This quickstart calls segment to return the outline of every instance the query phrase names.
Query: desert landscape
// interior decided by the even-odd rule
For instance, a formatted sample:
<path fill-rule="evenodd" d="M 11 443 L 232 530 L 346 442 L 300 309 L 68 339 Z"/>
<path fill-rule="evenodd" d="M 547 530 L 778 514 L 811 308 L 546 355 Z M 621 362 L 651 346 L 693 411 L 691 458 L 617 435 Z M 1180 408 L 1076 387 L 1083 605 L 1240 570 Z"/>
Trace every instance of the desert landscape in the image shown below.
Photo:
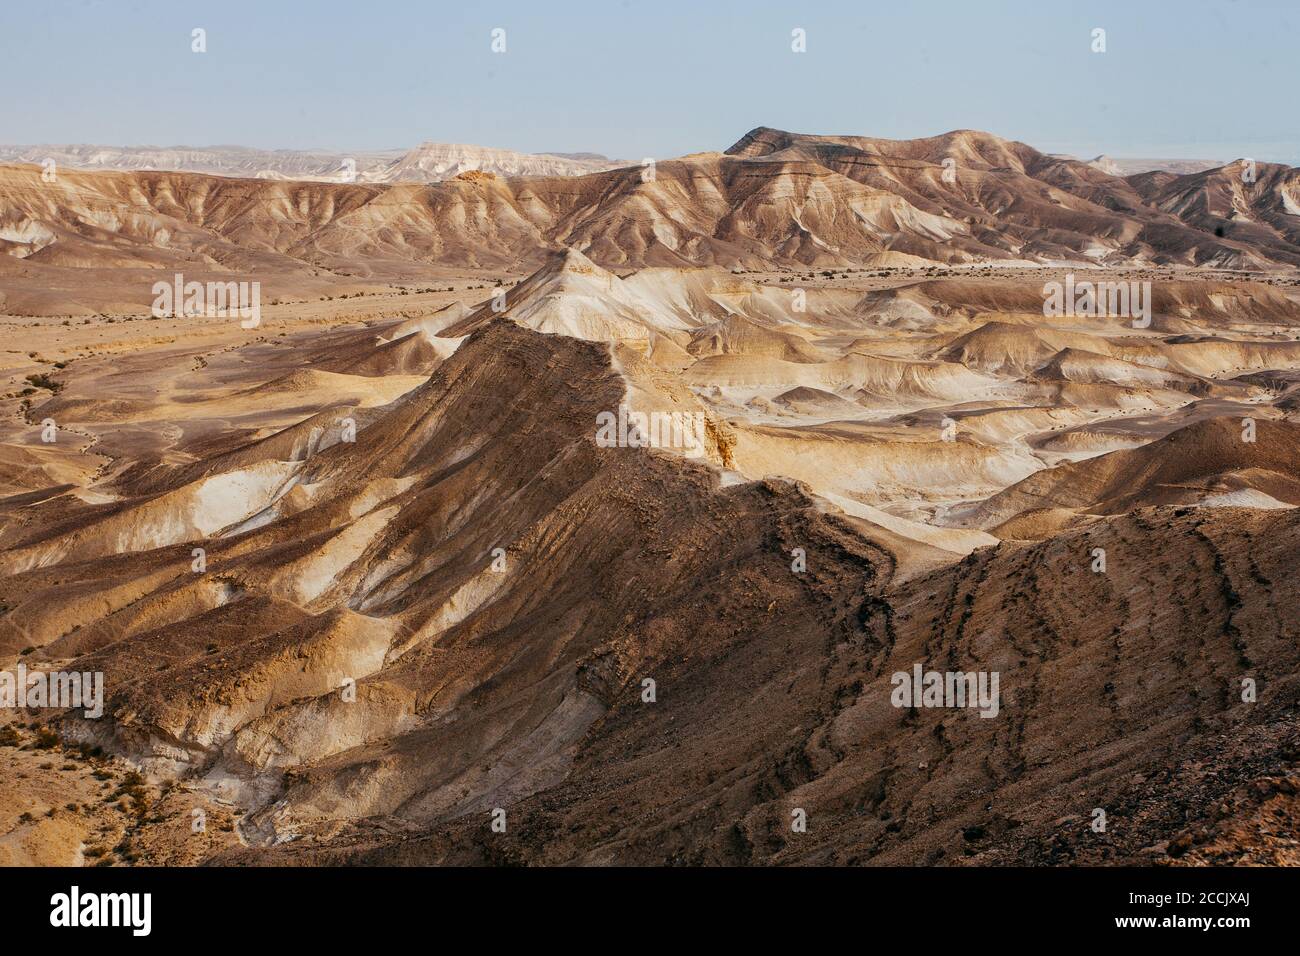
<path fill-rule="evenodd" d="M 1082 161 L 970 129 L 911 141 L 757 128 L 718 150 L 648 163 L 436 145 L 364 157 L 348 182 L 335 155 L 46 148 L 0 150 L 0 670 L 103 675 L 102 713 L 37 705 L 0 712 L 0 863 L 49 865 L 338 864 L 1297 865 L 1300 639 L 1300 169 L 1279 164 Z M 897 698 L 913 669 L 995 676 L 984 710 Z M 257 308 L 238 311 L 235 285 L 257 282 Z"/>

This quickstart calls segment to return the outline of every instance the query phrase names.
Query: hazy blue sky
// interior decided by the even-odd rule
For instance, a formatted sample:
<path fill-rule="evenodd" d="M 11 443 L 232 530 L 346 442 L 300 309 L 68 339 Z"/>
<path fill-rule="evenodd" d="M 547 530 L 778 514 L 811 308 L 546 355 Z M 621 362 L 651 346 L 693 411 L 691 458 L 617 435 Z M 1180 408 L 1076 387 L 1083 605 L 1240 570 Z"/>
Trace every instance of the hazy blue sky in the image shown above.
<path fill-rule="evenodd" d="M 0 0 L 0 56 L 6 93 L 0 99 L 0 143 L 87 142 L 123 145 L 239 144 L 263 147 L 361 149 L 407 147 L 424 140 L 473 143 L 534 151 L 595 151 L 630 160 L 726 147 L 755 125 L 806 132 L 912 137 L 961 128 L 980 128 L 1054 152 L 1228 159 L 1243 156 L 1300 164 L 1300 4 L 1295 0 L 1093 0 L 906 0 L 796 3 L 606 0 L 599 2 L 438 2 L 434 0 L 220 0 Z M 208 52 L 189 51 L 193 27 L 207 29 Z M 1090 52 L 1092 28 L 1107 29 L 1107 53 Z M 507 53 L 490 52 L 490 30 L 506 29 Z M 807 53 L 791 53 L 791 29 L 807 30 Z"/>

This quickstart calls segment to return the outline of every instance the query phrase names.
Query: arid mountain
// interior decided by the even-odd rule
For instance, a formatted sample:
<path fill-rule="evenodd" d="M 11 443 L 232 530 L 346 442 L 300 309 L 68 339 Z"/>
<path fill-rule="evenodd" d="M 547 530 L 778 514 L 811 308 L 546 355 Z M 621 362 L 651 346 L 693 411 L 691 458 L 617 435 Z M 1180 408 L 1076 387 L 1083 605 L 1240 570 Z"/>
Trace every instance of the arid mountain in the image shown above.
<path fill-rule="evenodd" d="M 424 186 L 227 179 L 178 172 L 64 173 L 47 183 L 36 166 L 0 167 L 0 267 L 9 311 L 48 311 L 77 305 L 49 291 L 75 282 L 58 270 L 96 268 L 254 273 L 294 295 L 322 275 L 417 281 L 445 268 L 504 269 L 519 274 L 535 269 L 553 249 L 574 248 L 605 268 L 712 266 L 747 269 L 869 268 L 937 264 L 1197 266 L 1231 269 L 1267 269 L 1300 265 L 1297 170 L 1260 163 L 1250 184 L 1230 167 L 1187 176 L 1153 172 L 1122 180 L 1083 163 L 1048 156 L 1022 144 L 967 130 L 915 141 L 807 136 L 759 128 L 723 154 L 706 154 L 577 176 L 553 174 L 571 160 L 541 160 L 549 175 L 502 178 L 491 173 L 492 157 L 432 147 L 401 159 L 392 178 L 437 178 L 477 164 L 447 181 Z M 108 279 L 91 310 L 143 305 L 148 284 L 120 272 Z"/>
<path fill-rule="evenodd" d="M 1272 164 L 1258 164 L 1252 167 L 1237 161 L 1231 165 L 1187 176 L 1176 177 L 1154 173 L 1132 178 L 1132 182 L 1148 203 L 1163 211 L 1172 213 L 1189 225 L 1263 250 L 1288 249 L 1300 242 L 1300 170 Z"/>
<path fill-rule="evenodd" d="M 1137 158 L 1133 157 L 1113 157 L 1103 154 L 1088 160 L 1088 164 L 1110 175 L 1124 177 L 1154 171 L 1162 171 L 1182 175 L 1193 174 L 1228 165 L 1226 161 L 1218 160 Z"/>
<path fill-rule="evenodd" d="M 1179 262 L 1235 268 L 1259 266 L 1271 262 L 1300 265 L 1300 248 L 1287 236 L 1252 234 L 1248 242 L 1233 243 L 1230 235 L 1214 231 L 1229 224 L 1223 217 L 1184 215 L 1194 196 L 1220 188 L 1215 185 L 1235 172 L 1213 171 L 1185 176 L 1151 172 L 1132 183 L 1080 162 L 1040 153 L 1030 147 L 976 131 L 958 131 L 926 139 L 895 141 L 857 137 L 809 136 L 762 128 L 750 132 L 727 152 L 732 155 L 781 161 L 796 157 L 812 160 L 859 182 L 897 194 L 920 209 L 967 223 L 970 237 L 989 247 L 984 257 L 1162 263 Z M 1256 200 L 1281 208 L 1293 198 L 1297 171 L 1288 167 L 1258 163 L 1259 188 L 1246 190 Z M 1181 203 L 1162 202 L 1152 193 L 1150 182 L 1186 184 L 1188 195 Z"/>
<path fill-rule="evenodd" d="M 237 146 L 189 147 L 122 147 L 83 145 L 0 146 L 0 163 L 40 165 L 52 160 L 57 169 L 129 171 L 176 171 L 244 178 L 338 182 L 435 182 L 454 178 L 462 172 L 480 170 L 502 176 L 572 176 L 610 168 L 620 163 L 594 153 L 536 154 L 462 144 L 423 143 L 409 150 L 351 151 L 263 150 Z"/>
<path fill-rule="evenodd" d="M 512 150 L 455 144 L 423 143 L 402 155 L 397 161 L 380 171 L 369 181 L 384 182 L 437 182 L 452 179 L 465 172 L 478 171 L 490 173 L 503 178 L 527 176 L 577 176 L 628 164 L 590 153 L 565 155 L 520 153 Z"/>
<path fill-rule="evenodd" d="M 120 147 L 97 145 L 46 145 L 0 146 L 0 162 L 18 164 L 44 164 L 52 160 L 56 170 L 113 171 L 171 171 L 244 178 L 275 179 L 292 179 L 341 182 L 351 171 L 364 181 L 381 175 L 406 154 L 403 150 L 369 151 L 350 153 L 339 151 L 263 150 L 237 146 L 189 147 Z"/>

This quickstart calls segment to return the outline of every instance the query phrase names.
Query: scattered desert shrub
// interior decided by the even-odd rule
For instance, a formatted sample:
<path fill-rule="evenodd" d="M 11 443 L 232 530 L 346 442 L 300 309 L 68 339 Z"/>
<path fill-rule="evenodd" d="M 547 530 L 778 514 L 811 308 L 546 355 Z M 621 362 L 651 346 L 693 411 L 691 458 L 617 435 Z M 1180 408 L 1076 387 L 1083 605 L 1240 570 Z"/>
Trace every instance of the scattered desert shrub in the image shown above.
<path fill-rule="evenodd" d="M 25 377 L 26 381 L 39 388 L 44 388 L 56 394 L 64 387 L 63 383 L 56 381 L 47 373 L 42 372 L 29 375 Z"/>

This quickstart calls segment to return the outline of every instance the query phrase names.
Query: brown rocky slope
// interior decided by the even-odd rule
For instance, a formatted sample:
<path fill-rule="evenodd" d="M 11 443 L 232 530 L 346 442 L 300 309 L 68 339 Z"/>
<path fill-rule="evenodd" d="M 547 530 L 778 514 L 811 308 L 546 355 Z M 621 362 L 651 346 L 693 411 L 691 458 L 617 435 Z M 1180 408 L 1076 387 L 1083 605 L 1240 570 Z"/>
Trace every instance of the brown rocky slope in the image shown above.
<path fill-rule="evenodd" d="M 59 732 L 130 758 L 158 779 L 182 777 L 249 810 L 239 828 L 247 847 L 219 857 L 226 862 L 797 863 L 1042 862 L 1168 859 L 1204 841 L 1222 857 L 1227 821 L 1254 814 L 1294 768 L 1300 662 L 1294 626 L 1300 523 L 1294 510 L 1143 508 L 1032 544 L 1004 543 L 906 581 L 893 580 L 899 541 L 830 508 L 790 481 L 720 482 L 713 423 L 706 462 L 663 451 L 595 446 L 594 417 L 627 396 L 607 345 L 536 333 L 500 319 L 479 328 L 424 384 L 385 408 L 358 410 L 355 443 L 323 417 L 209 462 L 117 480 L 115 503 L 83 507 L 57 497 L 14 506 L 19 523 L 6 534 L 3 638 L 9 659 L 25 643 L 28 664 L 105 671 L 110 701 L 103 721 L 64 715 Z M 999 713 L 891 706 L 891 675 L 914 666 L 1000 673 Z M 1106 834 L 1089 829 L 1095 807 L 1107 810 Z M 1241 700 L 1242 678 L 1257 682 L 1258 701 Z M 506 833 L 490 829 L 492 809 L 506 810 Z M 1109 555 L 1105 573 L 1090 570 L 1095 547 Z M 807 833 L 790 830 L 793 811 L 807 812 Z M 206 549 L 206 570 L 193 571 L 193 547 Z"/>

